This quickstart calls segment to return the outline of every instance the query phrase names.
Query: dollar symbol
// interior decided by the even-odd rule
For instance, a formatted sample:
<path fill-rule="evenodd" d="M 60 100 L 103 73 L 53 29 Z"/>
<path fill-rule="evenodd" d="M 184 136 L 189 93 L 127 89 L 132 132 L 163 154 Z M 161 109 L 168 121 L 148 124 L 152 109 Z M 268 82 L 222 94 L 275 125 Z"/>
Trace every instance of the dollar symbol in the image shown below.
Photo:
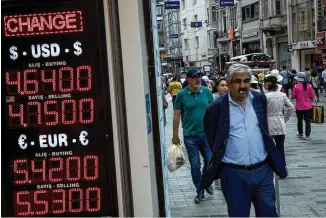
<path fill-rule="evenodd" d="M 88 135 L 87 131 L 81 131 L 80 136 L 79 134 L 79 139 L 82 145 L 84 146 L 88 145 L 89 141 L 90 140 L 86 139 L 86 135 L 87 137 Z"/>
<path fill-rule="evenodd" d="M 73 46 L 75 50 L 74 53 L 74 54 L 78 56 L 82 54 L 81 43 L 78 41 L 76 41 Z"/>
<path fill-rule="evenodd" d="M 10 56 L 11 59 L 15 61 L 18 57 L 18 53 L 15 51 L 17 51 L 17 47 L 15 46 L 11 46 L 9 50 L 10 50 L 11 55 Z"/>
<path fill-rule="evenodd" d="M 27 147 L 27 143 L 25 143 L 25 141 L 27 138 L 27 136 L 23 134 L 22 133 L 19 137 L 18 141 L 18 145 L 19 145 L 21 149 L 26 149 Z"/>

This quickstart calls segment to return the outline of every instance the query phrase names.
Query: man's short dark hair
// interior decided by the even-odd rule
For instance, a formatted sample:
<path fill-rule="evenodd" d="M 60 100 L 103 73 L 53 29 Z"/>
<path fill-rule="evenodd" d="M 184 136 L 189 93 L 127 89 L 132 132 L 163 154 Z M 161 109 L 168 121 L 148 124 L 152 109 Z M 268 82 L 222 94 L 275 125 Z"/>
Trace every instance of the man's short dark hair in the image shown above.
<path fill-rule="evenodd" d="M 286 68 L 286 66 L 282 66 L 282 69 L 285 70 Z"/>

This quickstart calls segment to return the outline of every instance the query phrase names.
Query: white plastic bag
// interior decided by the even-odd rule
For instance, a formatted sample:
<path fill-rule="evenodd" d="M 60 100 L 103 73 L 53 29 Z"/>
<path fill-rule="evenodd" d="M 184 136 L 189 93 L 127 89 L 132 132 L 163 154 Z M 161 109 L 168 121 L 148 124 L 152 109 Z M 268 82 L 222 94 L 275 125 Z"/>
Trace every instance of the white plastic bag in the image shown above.
<path fill-rule="evenodd" d="M 184 154 L 180 146 L 180 145 L 173 144 L 169 147 L 167 155 L 167 165 L 170 172 L 174 172 L 175 171 L 185 164 L 185 159 Z"/>

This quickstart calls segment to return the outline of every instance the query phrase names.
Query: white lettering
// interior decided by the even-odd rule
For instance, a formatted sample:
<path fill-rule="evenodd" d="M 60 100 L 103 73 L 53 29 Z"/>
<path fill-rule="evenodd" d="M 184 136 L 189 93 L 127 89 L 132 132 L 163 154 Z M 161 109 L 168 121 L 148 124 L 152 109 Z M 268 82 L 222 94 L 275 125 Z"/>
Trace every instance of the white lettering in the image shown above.
<path fill-rule="evenodd" d="M 46 148 L 49 146 L 45 143 L 47 143 L 47 139 L 46 141 L 47 136 L 45 135 L 40 135 L 39 138 L 40 147 L 42 148 Z"/>

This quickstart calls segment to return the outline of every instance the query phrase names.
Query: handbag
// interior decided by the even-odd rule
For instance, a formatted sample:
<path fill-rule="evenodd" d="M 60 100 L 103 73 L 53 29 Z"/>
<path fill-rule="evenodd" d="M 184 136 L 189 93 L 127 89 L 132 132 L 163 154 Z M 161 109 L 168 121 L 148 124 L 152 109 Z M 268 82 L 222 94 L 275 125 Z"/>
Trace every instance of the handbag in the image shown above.
<path fill-rule="evenodd" d="M 320 106 L 316 104 L 317 105 L 313 105 L 312 112 L 312 123 L 324 123 L 324 106 Z"/>

